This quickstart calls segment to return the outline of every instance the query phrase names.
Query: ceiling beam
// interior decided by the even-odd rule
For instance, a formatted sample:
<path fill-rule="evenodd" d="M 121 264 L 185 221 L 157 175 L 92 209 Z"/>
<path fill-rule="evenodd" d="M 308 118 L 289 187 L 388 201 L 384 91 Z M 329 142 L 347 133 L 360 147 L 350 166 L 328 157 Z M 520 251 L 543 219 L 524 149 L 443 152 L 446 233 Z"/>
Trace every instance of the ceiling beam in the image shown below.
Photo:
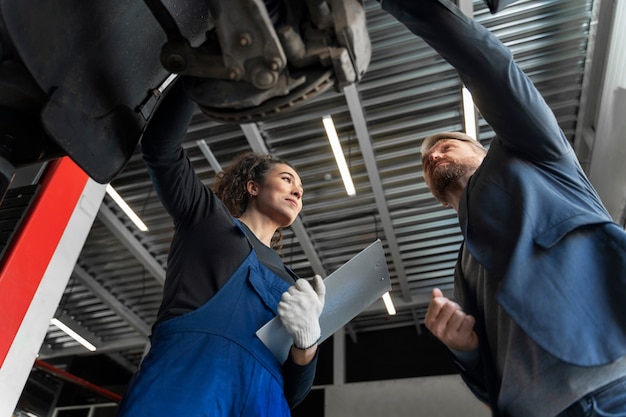
<path fill-rule="evenodd" d="M 344 327 L 346 331 L 350 337 L 353 344 L 356 344 L 357 342 L 357 334 L 353 325 L 349 322 Z"/>
<path fill-rule="evenodd" d="M 99 283 L 86 271 L 77 264 L 74 268 L 74 276 L 97 297 L 115 313 L 143 336 L 148 337 L 151 333 L 151 329 L 149 325 L 121 302 L 105 288 Z"/>
<path fill-rule="evenodd" d="M 377 208 L 383 227 L 385 237 L 395 269 L 404 301 L 411 302 L 411 295 L 403 262 L 400 256 L 400 249 L 395 234 L 383 188 L 381 179 L 367 126 L 364 115 L 363 110 L 355 84 L 344 87 L 344 93 L 348 106 L 366 168 L 370 184 L 375 200 Z"/>
<path fill-rule="evenodd" d="M 40 349 L 39 356 L 42 360 L 57 357 L 65 357 L 74 355 L 105 354 L 121 366 L 131 372 L 135 372 L 137 368 L 136 366 L 117 352 L 114 345 L 103 341 L 89 329 L 81 325 L 65 313 L 56 316 L 58 319 L 85 338 L 96 347 L 96 352 L 91 352 L 82 346 L 78 346 L 56 350 L 51 349 L 44 345 Z M 151 331 L 150 327 L 141 319 L 121 303 L 82 268 L 75 264 L 73 274 L 83 285 L 131 326 L 137 330 L 140 334 L 143 346 L 149 343 L 148 338 Z M 132 338 L 135 346 L 137 338 Z"/>
<path fill-rule="evenodd" d="M 615 14 L 613 1 L 593 1 L 591 16 L 591 21 L 589 25 L 589 40 L 585 58 L 585 64 L 583 74 L 582 89 L 580 95 L 576 127 L 574 138 L 574 146 L 578 158 L 584 170 L 588 173 L 595 136 L 595 130 L 597 126 L 597 115 L 602 95 L 597 92 L 603 92 L 602 88 L 607 68 L 609 50 L 612 28 L 612 20 Z"/>
<path fill-rule="evenodd" d="M 421 324 L 421 320 L 417 313 L 417 312 L 414 308 L 411 313 L 412 315 L 412 317 L 416 327 L 418 335 L 422 335 Z"/>
<path fill-rule="evenodd" d="M 106 354 L 111 360 L 117 363 L 117 364 L 133 373 L 135 373 L 138 369 L 138 367 L 122 355 L 121 353 L 117 352 L 110 352 Z"/>
<path fill-rule="evenodd" d="M 459 8 L 465 15 L 469 17 L 473 17 L 474 11 L 473 5 L 473 1 L 471 0 L 459 0 L 458 3 Z"/>
<path fill-rule="evenodd" d="M 205 139 L 201 139 L 196 141 L 196 143 L 211 167 L 216 174 L 222 171 L 222 167 L 208 145 Z"/>
<path fill-rule="evenodd" d="M 166 275 L 165 270 L 161 265 L 146 249 L 141 243 L 128 229 L 110 209 L 104 203 L 99 208 L 98 217 L 105 225 L 120 241 L 137 259 L 156 280 L 162 285 L 164 285 Z"/>

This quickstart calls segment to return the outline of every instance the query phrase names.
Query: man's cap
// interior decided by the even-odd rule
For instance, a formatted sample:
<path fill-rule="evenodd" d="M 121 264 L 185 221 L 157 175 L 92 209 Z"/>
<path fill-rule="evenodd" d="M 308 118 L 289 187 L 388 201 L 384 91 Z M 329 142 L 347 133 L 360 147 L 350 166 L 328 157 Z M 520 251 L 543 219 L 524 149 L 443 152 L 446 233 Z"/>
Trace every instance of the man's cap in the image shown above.
<path fill-rule="evenodd" d="M 423 141 L 421 147 L 421 154 L 423 155 L 437 142 L 441 140 L 448 139 L 454 139 L 463 141 L 470 142 L 481 148 L 483 148 L 482 144 L 478 141 L 470 136 L 464 133 L 460 132 L 442 132 L 426 137 Z"/>

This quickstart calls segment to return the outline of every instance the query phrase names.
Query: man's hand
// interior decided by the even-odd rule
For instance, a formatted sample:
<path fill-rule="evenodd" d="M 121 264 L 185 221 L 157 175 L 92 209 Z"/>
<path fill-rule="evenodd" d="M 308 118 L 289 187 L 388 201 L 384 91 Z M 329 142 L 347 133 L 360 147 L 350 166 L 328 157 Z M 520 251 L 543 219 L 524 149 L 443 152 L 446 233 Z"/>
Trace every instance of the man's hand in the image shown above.
<path fill-rule="evenodd" d="M 425 326 L 440 340 L 451 349 L 466 351 L 472 350 L 478 347 L 478 339 L 477 334 L 472 330 L 475 323 L 475 318 L 463 312 L 460 306 L 456 303 L 443 296 L 442 291 L 435 287 L 432 292 L 432 298 L 425 317 Z"/>
<path fill-rule="evenodd" d="M 315 345 L 320 338 L 321 332 L 319 322 L 319 318 L 323 309 L 325 298 L 325 286 L 323 281 L 318 274 L 310 282 L 304 279 L 300 279 L 283 294 L 278 305 L 278 314 L 286 330 L 292 337 L 296 348 L 304 350 L 308 349 Z"/>

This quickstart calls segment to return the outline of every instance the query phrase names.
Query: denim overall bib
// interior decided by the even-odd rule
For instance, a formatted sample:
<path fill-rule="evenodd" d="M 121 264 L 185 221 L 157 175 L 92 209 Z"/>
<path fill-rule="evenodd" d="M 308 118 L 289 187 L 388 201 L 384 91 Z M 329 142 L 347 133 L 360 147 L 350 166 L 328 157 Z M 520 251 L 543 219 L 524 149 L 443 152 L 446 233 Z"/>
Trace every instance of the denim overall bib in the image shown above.
<path fill-rule="evenodd" d="M 287 417 L 291 415 L 283 390 L 282 365 L 255 335 L 256 330 L 278 314 L 276 309 L 281 296 L 290 285 L 261 264 L 252 248 L 249 254 L 223 287 L 208 301 L 196 310 L 166 321 L 156 327 L 151 337 L 152 345 L 137 374 L 133 377 L 118 411 L 118 416 L 171 417 L 175 416 L 248 417 Z"/>

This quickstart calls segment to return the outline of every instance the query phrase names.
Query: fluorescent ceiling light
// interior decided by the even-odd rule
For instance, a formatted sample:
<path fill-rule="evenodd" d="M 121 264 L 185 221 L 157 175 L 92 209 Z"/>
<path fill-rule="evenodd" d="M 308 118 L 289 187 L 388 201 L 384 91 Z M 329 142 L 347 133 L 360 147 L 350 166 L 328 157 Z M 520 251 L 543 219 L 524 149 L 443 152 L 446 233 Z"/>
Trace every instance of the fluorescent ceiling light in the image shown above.
<path fill-rule="evenodd" d="M 327 136 L 330 142 L 332 150 L 344 184 L 346 191 L 349 196 L 354 196 L 356 192 L 339 140 L 331 115 L 323 116 L 323 122 Z"/>
<path fill-rule="evenodd" d="M 91 351 L 96 351 L 96 347 L 81 336 L 59 320 L 55 318 L 52 318 L 51 323 L 57 327 L 75 340 L 86 348 Z"/>
<path fill-rule="evenodd" d="M 389 292 L 386 292 L 382 297 L 384 303 L 386 308 L 389 315 L 395 315 L 396 313 L 395 307 L 393 303 Z"/>
<path fill-rule="evenodd" d="M 116 203 L 136 226 L 139 230 L 144 232 L 149 230 L 147 227 L 131 208 L 128 205 L 125 201 L 115 190 L 109 183 L 106 188 L 107 193 Z"/>
<path fill-rule="evenodd" d="M 465 133 L 473 138 L 478 139 L 477 134 L 476 121 L 476 117 L 474 103 L 470 91 L 465 87 L 462 88 L 463 109 L 464 119 Z"/>

